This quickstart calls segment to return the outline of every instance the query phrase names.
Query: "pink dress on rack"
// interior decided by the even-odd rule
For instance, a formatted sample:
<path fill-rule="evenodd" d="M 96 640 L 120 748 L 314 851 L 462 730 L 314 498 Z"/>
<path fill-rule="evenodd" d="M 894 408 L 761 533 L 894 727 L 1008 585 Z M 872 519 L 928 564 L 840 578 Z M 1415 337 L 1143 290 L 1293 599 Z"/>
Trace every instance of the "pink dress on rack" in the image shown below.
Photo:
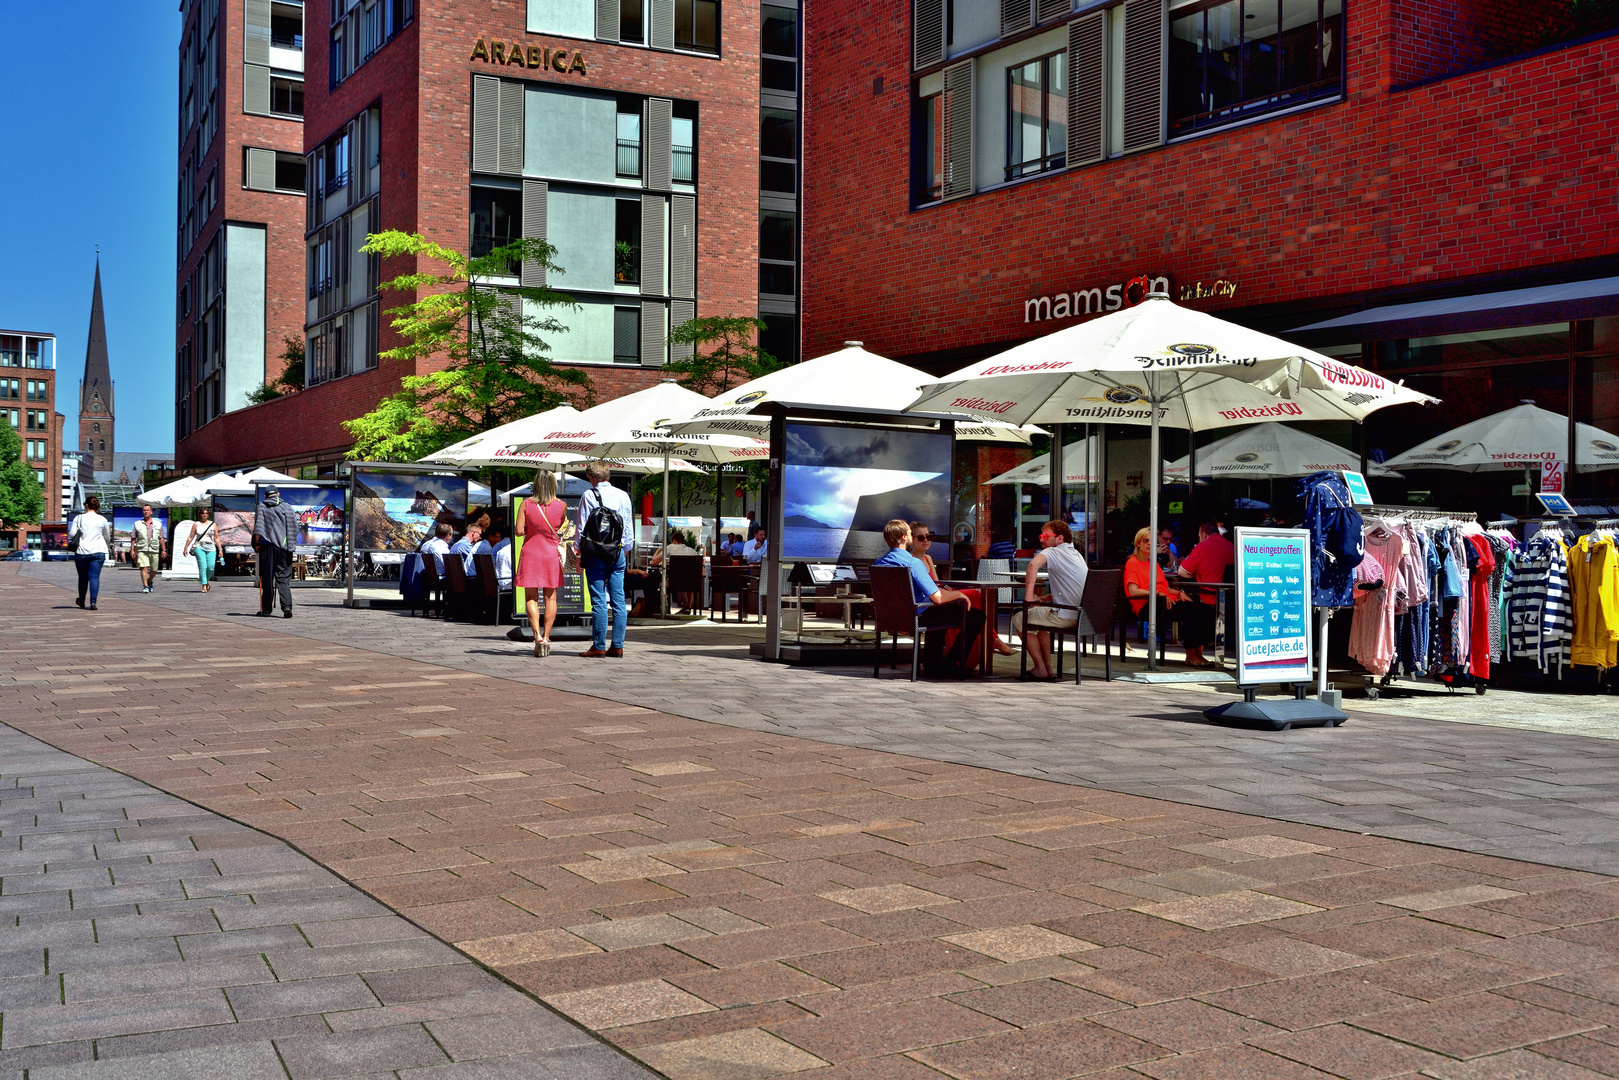
<path fill-rule="evenodd" d="M 1398 534 L 1379 527 L 1368 532 L 1365 537 L 1365 557 L 1355 573 L 1356 583 L 1383 580 L 1382 588 L 1369 592 L 1356 590 L 1354 617 L 1351 630 L 1349 655 L 1375 676 L 1387 674 L 1391 666 L 1395 650 L 1395 606 L 1400 594 L 1400 584 L 1396 579 L 1404 549 L 1404 541 Z"/>
<path fill-rule="evenodd" d="M 562 583 L 562 568 L 558 549 L 559 531 L 567 514 L 566 504 L 558 498 L 542 507 L 532 498 L 524 501 L 522 509 L 524 529 L 523 542 L 513 582 L 515 588 L 560 588 Z"/>

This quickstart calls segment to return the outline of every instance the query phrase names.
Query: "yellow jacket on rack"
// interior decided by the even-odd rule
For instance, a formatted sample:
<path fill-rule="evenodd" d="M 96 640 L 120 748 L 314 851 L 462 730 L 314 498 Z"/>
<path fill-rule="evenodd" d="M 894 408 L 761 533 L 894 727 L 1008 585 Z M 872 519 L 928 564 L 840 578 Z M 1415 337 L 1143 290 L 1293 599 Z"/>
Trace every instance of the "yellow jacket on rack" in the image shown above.
<path fill-rule="evenodd" d="M 1567 551 L 1573 618 L 1572 664 L 1606 669 L 1619 664 L 1619 550 L 1612 539 L 1594 534 L 1583 537 Z"/>

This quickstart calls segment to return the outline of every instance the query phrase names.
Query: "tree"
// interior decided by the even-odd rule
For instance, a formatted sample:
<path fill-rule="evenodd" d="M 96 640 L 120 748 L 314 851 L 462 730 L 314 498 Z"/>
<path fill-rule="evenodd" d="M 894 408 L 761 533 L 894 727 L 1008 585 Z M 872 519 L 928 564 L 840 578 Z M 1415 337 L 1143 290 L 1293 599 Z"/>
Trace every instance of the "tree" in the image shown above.
<path fill-rule="evenodd" d="M 280 356 L 284 363 L 281 373 L 273 379 L 267 379 L 265 384 L 250 393 L 247 398 L 250 404 L 262 403 L 303 389 L 305 384 L 304 342 L 301 337 L 286 336 L 284 340 L 284 348 Z"/>
<path fill-rule="evenodd" d="M 554 246 L 541 239 L 521 238 L 475 258 L 434 243 L 417 234 L 388 231 L 371 235 L 362 250 L 370 254 L 431 260 L 445 266 L 444 273 L 409 272 L 382 284 L 383 289 L 415 294 L 416 300 L 386 312 L 406 344 L 379 354 L 387 360 L 446 360 L 443 370 L 403 377 L 400 391 L 381 400 L 373 411 L 343 424 L 356 441 L 351 453 L 357 460 L 411 460 L 477 433 L 566 403 L 587 404 L 593 396 L 590 377 L 581 370 L 556 367 L 545 355 L 550 347 L 541 335 L 565 332 L 568 328 L 551 315 L 542 318 L 526 310 L 532 307 L 578 309 L 570 297 L 546 287 L 496 285 L 495 278 L 509 278 L 522 263 L 536 264 L 552 275 L 559 275 Z"/>
<path fill-rule="evenodd" d="M 711 316 L 691 320 L 672 330 L 669 336 L 669 343 L 693 346 L 691 358 L 666 364 L 663 371 L 678 375 L 680 385 L 710 397 L 776 370 L 780 366 L 776 359 L 755 342 L 756 334 L 765 328 L 763 320 L 748 316 Z"/>
<path fill-rule="evenodd" d="M 39 523 L 45 518 L 45 503 L 41 487 L 30 464 L 23 460 L 23 444 L 15 429 L 8 423 L 0 422 L 0 526 L 13 526 L 24 523 Z"/>

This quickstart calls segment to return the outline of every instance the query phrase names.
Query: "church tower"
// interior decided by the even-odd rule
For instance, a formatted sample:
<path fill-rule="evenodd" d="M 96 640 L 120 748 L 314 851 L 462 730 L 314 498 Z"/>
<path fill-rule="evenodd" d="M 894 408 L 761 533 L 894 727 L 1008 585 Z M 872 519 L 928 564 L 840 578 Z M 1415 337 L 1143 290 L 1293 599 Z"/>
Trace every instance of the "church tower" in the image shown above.
<path fill-rule="evenodd" d="M 90 456 L 91 469 L 95 480 L 101 482 L 110 481 L 115 446 L 113 384 L 110 373 L 98 258 L 96 268 L 84 372 L 80 390 L 78 437 L 78 447 Z"/>

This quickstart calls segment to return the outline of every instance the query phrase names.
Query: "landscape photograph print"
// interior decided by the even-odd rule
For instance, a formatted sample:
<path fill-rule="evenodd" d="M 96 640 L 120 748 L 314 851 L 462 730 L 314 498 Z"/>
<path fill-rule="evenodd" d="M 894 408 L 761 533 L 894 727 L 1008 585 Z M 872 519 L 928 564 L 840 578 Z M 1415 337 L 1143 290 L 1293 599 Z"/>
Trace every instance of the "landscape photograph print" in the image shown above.
<path fill-rule="evenodd" d="M 431 536 L 436 523 L 449 523 L 458 535 L 464 532 L 468 505 L 468 479 L 461 477 L 425 476 L 383 473 L 359 472 L 354 478 L 354 498 L 353 547 L 355 551 L 414 551 Z"/>

